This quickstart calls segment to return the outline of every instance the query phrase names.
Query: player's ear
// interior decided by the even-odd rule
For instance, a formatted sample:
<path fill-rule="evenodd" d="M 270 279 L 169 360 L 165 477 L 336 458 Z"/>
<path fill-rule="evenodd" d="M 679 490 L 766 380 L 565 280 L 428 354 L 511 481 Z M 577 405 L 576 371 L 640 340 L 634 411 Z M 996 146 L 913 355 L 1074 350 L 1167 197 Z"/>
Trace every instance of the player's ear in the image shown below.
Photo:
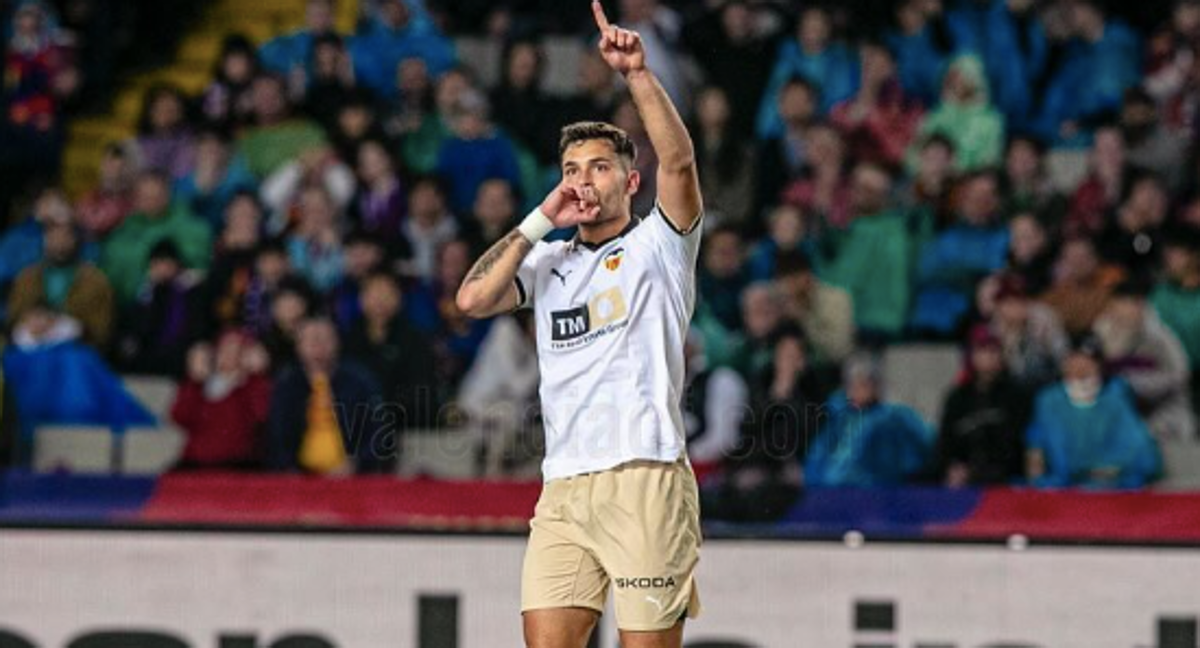
<path fill-rule="evenodd" d="M 636 170 L 632 169 L 628 172 L 626 189 L 627 195 L 631 196 L 635 194 L 640 186 L 640 179 L 641 181 L 640 173 Z"/>

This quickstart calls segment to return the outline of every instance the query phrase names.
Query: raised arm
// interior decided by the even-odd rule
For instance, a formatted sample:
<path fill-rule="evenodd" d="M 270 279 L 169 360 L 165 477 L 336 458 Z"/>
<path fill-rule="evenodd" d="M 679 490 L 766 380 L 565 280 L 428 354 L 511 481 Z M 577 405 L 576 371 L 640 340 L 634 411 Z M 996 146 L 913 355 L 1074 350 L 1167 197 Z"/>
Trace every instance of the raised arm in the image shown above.
<path fill-rule="evenodd" d="M 609 23 L 598 0 L 593 0 L 592 8 L 600 36 L 599 49 L 605 61 L 625 78 L 658 158 L 657 184 L 659 201 L 665 214 L 677 230 L 687 233 L 700 217 L 702 206 L 693 144 L 681 118 L 657 79 L 645 64 L 645 54 L 641 38 L 636 32 L 618 27 Z"/>
<path fill-rule="evenodd" d="M 521 294 L 515 280 L 523 261 L 533 248 L 534 244 L 555 228 L 569 227 L 589 219 L 594 219 L 599 213 L 599 207 L 583 199 L 570 187 L 562 183 L 544 199 L 540 206 L 527 216 L 523 222 L 496 243 L 478 259 L 465 278 L 456 295 L 456 304 L 461 311 L 473 318 L 484 318 L 511 311 L 521 305 Z M 533 286 L 526 286 L 526 290 L 532 290 Z"/>

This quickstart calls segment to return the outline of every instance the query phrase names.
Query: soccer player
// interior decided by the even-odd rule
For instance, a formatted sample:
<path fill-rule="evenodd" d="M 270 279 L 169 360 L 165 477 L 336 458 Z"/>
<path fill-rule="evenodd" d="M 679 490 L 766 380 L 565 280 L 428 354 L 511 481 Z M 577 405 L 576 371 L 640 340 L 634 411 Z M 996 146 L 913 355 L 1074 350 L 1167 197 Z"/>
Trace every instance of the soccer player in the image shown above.
<path fill-rule="evenodd" d="M 656 207 L 644 219 L 631 215 L 631 198 L 639 188 L 635 146 L 624 132 L 609 124 L 586 122 L 565 127 L 560 145 L 562 182 L 523 222 L 478 259 L 460 288 L 456 304 L 471 317 L 486 317 L 528 306 L 534 307 L 546 438 L 545 484 L 534 515 L 523 569 L 522 606 L 526 644 L 531 648 L 584 648 L 612 587 L 622 647 L 633 648 L 681 647 L 684 618 L 700 613 L 694 574 L 700 543 L 697 485 L 686 456 L 680 403 L 684 376 L 684 341 L 695 300 L 695 273 L 702 207 L 692 142 L 678 114 L 647 64 L 639 34 L 610 24 L 597 1 L 592 3 L 604 60 L 625 78 L 658 158 Z M 578 233 L 571 241 L 541 242 L 552 229 L 578 225 Z"/>

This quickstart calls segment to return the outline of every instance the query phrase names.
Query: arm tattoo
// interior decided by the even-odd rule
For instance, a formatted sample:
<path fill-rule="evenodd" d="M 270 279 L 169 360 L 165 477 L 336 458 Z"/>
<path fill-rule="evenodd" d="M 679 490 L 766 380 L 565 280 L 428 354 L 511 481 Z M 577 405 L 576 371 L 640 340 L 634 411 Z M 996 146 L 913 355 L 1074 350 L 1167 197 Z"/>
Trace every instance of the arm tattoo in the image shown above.
<path fill-rule="evenodd" d="M 473 266 L 464 283 L 474 282 L 483 279 L 492 269 L 511 246 L 516 245 L 521 248 L 523 253 L 527 253 L 534 246 L 517 230 L 513 230 L 489 249 Z"/>

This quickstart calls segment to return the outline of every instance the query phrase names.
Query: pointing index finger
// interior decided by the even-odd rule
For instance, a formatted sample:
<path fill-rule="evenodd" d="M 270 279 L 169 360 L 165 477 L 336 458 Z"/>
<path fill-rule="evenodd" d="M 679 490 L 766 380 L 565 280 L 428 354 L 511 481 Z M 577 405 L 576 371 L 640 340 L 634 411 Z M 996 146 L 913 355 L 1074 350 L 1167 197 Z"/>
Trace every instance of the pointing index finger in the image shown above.
<path fill-rule="evenodd" d="M 601 32 L 607 32 L 611 27 L 611 26 L 605 14 L 602 6 L 599 0 L 593 0 L 592 5 L 593 14 L 597 25 Z"/>

